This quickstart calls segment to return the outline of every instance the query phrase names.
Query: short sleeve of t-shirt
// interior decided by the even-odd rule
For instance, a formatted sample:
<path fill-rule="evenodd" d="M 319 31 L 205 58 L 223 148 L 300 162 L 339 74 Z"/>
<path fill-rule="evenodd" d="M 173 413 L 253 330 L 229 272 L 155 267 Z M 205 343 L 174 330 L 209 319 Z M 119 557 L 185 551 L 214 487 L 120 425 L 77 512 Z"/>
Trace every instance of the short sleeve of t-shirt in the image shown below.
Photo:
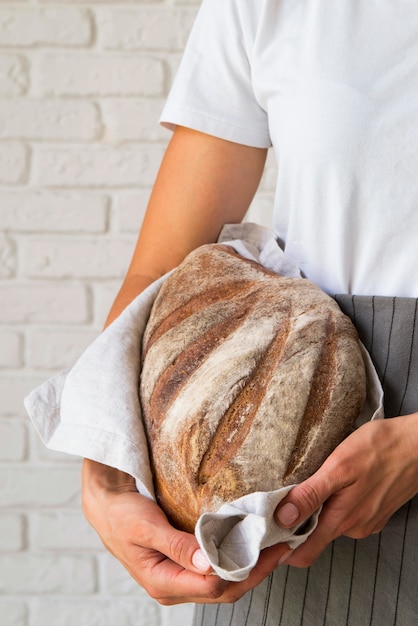
<path fill-rule="evenodd" d="M 224 139 L 251 146 L 263 148 L 270 147 L 271 143 L 266 112 L 258 102 L 253 89 L 251 75 L 251 56 L 255 25 L 254 8 L 239 0 L 203 0 L 191 33 L 171 90 L 159 122 L 172 129 L 175 125 L 182 125 Z"/>

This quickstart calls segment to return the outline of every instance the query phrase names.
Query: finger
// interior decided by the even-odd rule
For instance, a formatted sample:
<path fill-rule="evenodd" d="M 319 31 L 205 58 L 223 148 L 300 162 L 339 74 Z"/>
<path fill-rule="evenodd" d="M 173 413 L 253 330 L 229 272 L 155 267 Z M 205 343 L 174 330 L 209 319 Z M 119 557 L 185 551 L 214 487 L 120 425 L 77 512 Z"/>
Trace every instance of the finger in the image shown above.
<path fill-rule="evenodd" d="M 196 538 L 193 534 L 175 529 L 169 522 L 162 510 L 152 501 L 146 499 L 141 496 L 136 496 L 141 498 L 141 517 L 136 516 L 135 522 L 129 527 L 131 543 L 139 548 L 146 548 L 165 556 L 185 569 L 199 573 L 209 573 L 212 569 L 208 560 L 200 548 Z M 137 513 L 136 507 L 133 513 Z"/>
<path fill-rule="evenodd" d="M 337 483 L 332 471 L 328 471 L 327 467 L 324 464 L 319 470 L 308 479 L 293 488 L 286 497 L 278 506 L 275 513 L 275 519 L 278 525 L 286 528 L 294 526 L 306 520 L 313 515 L 330 496 L 338 489 L 342 486 Z"/>
<path fill-rule="evenodd" d="M 250 586 L 249 588 L 257 585 L 280 565 L 284 556 L 289 554 L 291 551 L 287 543 L 282 543 L 265 549 L 261 552 L 259 560 L 257 564 L 252 571 L 247 581 Z"/>
<path fill-rule="evenodd" d="M 164 518 L 158 522 L 158 528 L 154 526 L 145 528 L 144 523 L 141 527 L 138 545 L 145 546 L 165 555 L 169 559 L 183 568 L 196 573 L 209 573 L 212 569 L 211 565 L 198 544 L 196 537 L 192 534 L 180 531 L 171 526 L 167 520 Z"/>
<path fill-rule="evenodd" d="M 148 564 L 142 560 L 139 584 L 145 587 L 149 595 L 162 604 L 170 605 L 185 602 L 207 602 L 214 601 L 221 596 L 229 583 L 220 579 L 218 576 L 197 574 L 181 567 L 181 566 L 167 558 L 155 562 L 152 555 Z M 148 579 L 144 582 L 144 575 Z"/>
<path fill-rule="evenodd" d="M 316 529 L 304 543 L 296 549 L 285 554 L 280 564 L 283 565 L 289 565 L 301 568 L 306 568 L 311 566 L 325 549 L 331 541 L 335 538 L 332 533 L 327 523 L 326 517 L 323 521 L 320 516 L 320 521 Z"/>

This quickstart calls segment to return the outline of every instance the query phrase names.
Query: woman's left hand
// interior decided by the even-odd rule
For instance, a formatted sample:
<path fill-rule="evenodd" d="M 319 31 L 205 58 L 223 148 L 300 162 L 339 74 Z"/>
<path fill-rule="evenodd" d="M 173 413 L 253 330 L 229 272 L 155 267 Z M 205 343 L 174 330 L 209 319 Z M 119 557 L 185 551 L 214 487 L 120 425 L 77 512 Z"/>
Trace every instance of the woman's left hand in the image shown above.
<path fill-rule="evenodd" d="M 418 493 L 418 412 L 405 416 L 368 422 L 356 430 L 337 447 L 315 474 L 294 488 L 280 504 L 276 512 L 276 522 L 283 527 L 290 527 L 308 518 L 323 504 L 317 528 L 303 545 L 286 555 L 285 564 L 300 567 L 307 567 L 313 564 L 320 554 L 331 541 L 342 535 L 354 538 L 364 538 L 383 529 L 388 520 L 401 506 Z"/>

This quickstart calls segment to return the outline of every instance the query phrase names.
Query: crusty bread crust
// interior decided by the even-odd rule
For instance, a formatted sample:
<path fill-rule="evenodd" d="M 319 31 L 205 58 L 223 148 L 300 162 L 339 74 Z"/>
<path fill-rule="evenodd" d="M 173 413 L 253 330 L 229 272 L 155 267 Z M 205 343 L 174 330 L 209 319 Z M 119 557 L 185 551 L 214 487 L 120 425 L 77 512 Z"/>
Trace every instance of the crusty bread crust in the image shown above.
<path fill-rule="evenodd" d="M 365 369 L 356 331 L 333 299 L 308 280 L 282 277 L 239 255 L 229 246 L 210 244 L 193 251 L 165 282 L 153 306 L 143 341 L 140 395 L 154 476 L 157 499 L 173 524 L 182 529 L 192 531 L 200 514 L 253 491 L 269 491 L 304 480 L 318 468 L 329 454 L 350 431 L 364 404 L 366 393 Z"/>

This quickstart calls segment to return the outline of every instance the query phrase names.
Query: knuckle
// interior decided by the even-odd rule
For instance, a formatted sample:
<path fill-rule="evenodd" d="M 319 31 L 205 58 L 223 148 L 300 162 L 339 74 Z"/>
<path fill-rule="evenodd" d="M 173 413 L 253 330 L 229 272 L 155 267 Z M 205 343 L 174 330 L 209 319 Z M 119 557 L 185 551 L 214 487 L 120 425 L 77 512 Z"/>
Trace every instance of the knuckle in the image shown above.
<path fill-rule="evenodd" d="M 345 534 L 354 539 L 365 539 L 369 537 L 374 534 L 379 534 L 383 528 L 371 526 L 362 526 L 353 529 Z"/>
<path fill-rule="evenodd" d="M 168 546 L 170 554 L 169 555 L 171 559 L 178 563 L 183 563 L 187 559 L 188 553 L 188 543 L 186 540 L 184 535 L 180 532 L 174 532 L 170 537 Z"/>
<path fill-rule="evenodd" d="M 162 590 L 156 587 L 147 585 L 148 586 L 144 586 L 144 588 L 149 596 L 154 600 L 160 604 L 165 605 L 168 601 L 168 599 L 162 596 L 161 591 Z"/>
<path fill-rule="evenodd" d="M 129 541 L 138 545 L 148 548 L 152 547 L 155 543 L 157 535 L 156 532 L 156 525 L 146 518 L 141 518 L 134 521 L 130 520 L 125 522 L 122 518 L 118 524 L 113 523 L 113 525 L 117 530 L 119 535 L 122 527 L 125 536 Z"/>
<path fill-rule="evenodd" d="M 240 600 L 245 594 L 247 590 L 246 588 L 244 589 L 240 587 L 233 587 L 229 589 L 228 588 L 228 592 L 225 595 L 222 600 L 223 603 L 228 604 L 233 604 Z"/>
<path fill-rule="evenodd" d="M 131 541 L 141 546 L 146 547 L 150 547 L 153 543 L 154 533 L 152 528 L 147 523 L 143 522 L 139 522 L 129 529 L 126 529 L 126 537 Z"/>
<path fill-rule="evenodd" d="M 210 600 L 217 600 L 224 594 L 225 588 L 225 582 L 213 577 L 213 581 L 210 581 L 206 596 Z"/>
<path fill-rule="evenodd" d="M 364 539 L 368 537 L 372 533 L 370 533 L 364 529 L 354 529 L 345 533 L 346 536 L 352 539 Z"/>
<path fill-rule="evenodd" d="M 298 497 L 300 502 L 304 508 L 316 510 L 322 503 L 321 497 L 316 485 L 315 484 L 307 483 L 306 484 L 302 483 L 299 488 Z"/>
<path fill-rule="evenodd" d="M 241 599 L 241 597 L 245 594 L 241 593 L 231 593 L 228 597 L 228 603 L 234 604 L 235 603 Z"/>
<path fill-rule="evenodd" d="M 306 569 L 310 567 L 315 563 L 316 559 L 317 558 L 311 558 L 309 559 L 302 559 L 301 563 L 300 563 L 299 567 L 303 569 Z"/>
<path fill-rule="evenodd" d="M 172 606 L 178 603 L 178 602 L 168 598 L 155 598 L 156 602 L 162 606 L 167 606 L 165 607 Z"/>
<path fill-rule="evenodd" d="M 306 569 L 312 566 L 315 562 L 317 558 L 318 557 L 311 556 L 305 555 L 307 556 L 300 556 L 293 561 L 292 562 L 292 566 L 302 569 Z"/>

